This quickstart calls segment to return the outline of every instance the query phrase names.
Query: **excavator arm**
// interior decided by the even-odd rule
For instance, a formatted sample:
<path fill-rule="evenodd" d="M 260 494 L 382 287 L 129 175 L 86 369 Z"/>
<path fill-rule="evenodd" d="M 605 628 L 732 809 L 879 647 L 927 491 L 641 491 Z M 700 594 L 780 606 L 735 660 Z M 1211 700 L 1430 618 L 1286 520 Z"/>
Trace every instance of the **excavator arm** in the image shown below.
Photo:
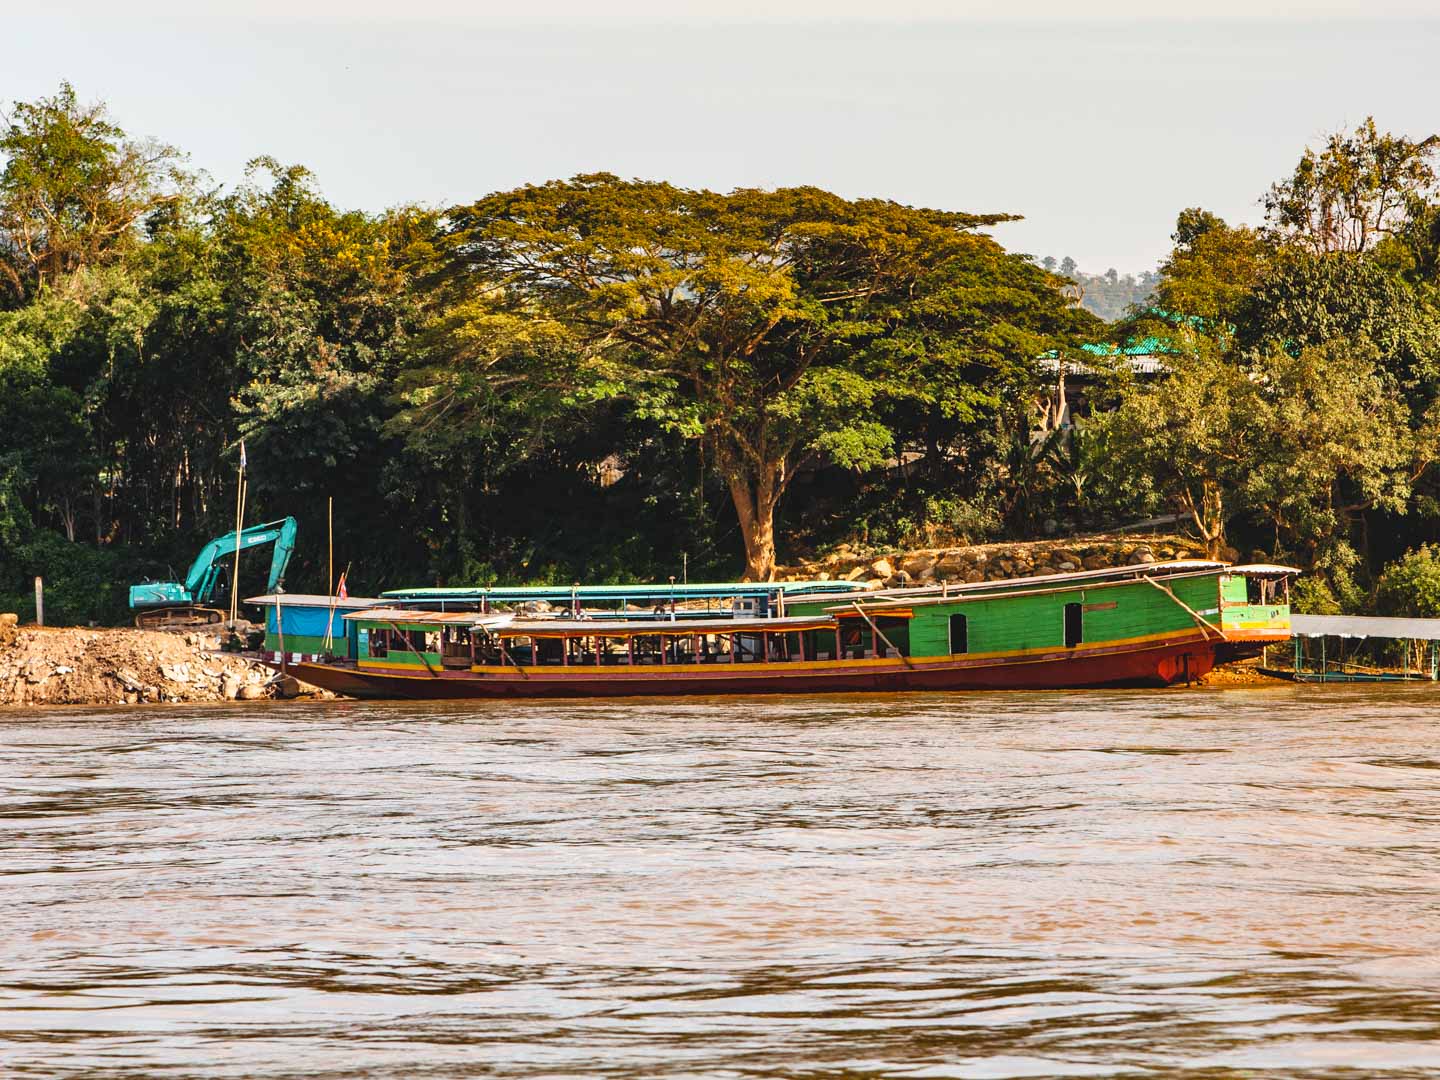
<path fill-rule="evenodd" d="M 239 535 L 239 548 L 241 552 L 269 543 L 274 543 L 270 572 L 265 592 L 274 592 L 282 582 L 284 574 L 293 553 L 297 531 L 297 522 L 292 516 L 278 521 L 252 526 L 241 531 Z M 209 542 L 196 558 L 186 577 L 185 586 L 194 603 L 205 604 L 212 599 L 222 567 L 220 560 L 237 549 L 236 535 L 233 531 Z"/>
<path fill-rule="evenodd" d="M 194 560 L 184 582 L 150 582 L 130 587 L 130 607 L 141 612 L 136 621 L 141 626 L 185 625 L 221 621 L 224 613 L 205 609 L 212 600 L 225 565 L 222 560 L 236 552 L 238 536 L 233 531 L 209 542 Z M 265 592 L 275 592 L 281 585 L 295 546 L 297 523 L 292 516 L 283 519 L 246 528 L 239 532 L 239 548 L 241 552 L 266 544 L 275 545 Z"/>

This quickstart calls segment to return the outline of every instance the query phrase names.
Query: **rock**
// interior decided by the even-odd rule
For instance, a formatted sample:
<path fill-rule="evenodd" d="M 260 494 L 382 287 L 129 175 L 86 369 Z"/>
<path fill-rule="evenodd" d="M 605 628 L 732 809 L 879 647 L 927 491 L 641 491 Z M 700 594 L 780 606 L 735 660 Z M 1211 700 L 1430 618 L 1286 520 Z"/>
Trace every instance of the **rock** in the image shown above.
<path fill-rule="evenodd" d="M 933 555 L 926 553 L 920 553 L 904 559 L 901 563 L 901 570 L 914 577 L 919 577 L 927 571 L 933 570 L 937 563 L 937 558 Z"/>
<path fill-rule="evenodd" d="M 232 672 L 227 671 L 222 675 L 220 687 L 222 696 L 227 700 L 235 700 L 238 696 L 242 687 L 241 679 Z"/>
<path fill-rule="evenodd" d="M 127 668 L 117 668 L 114 673 L 116 678 L 127 690 L 138 693 L 146 689 L 144 684 L 134 672 Z"/>
<path fill-rule="evenodd" d="M 1155 562 L 1155 557 L 1152 551 L 1148 547 L 1141 546 L 1132 551 L 1127 560 L 1127 565 L 1138 565 L 1151 563 Z"/>
<path fill-rule="evenodd" d="M 969 570 L 964 574 L 963 579 L 965 583 L 970 584 L 982 582 L 986 580 L 985 573 L 977 567 Z"/>
<path fill-rule="evenodd" d="M 1095 570 L 1107 568 L 1110 564 L 1109 558 L 1102 554 L 1094 554 L 1085 557 L 1082 561 L 1083 568 L 1087 570 Z"/>
<path fill-rule="evenodd" d="M 277 697 L 285 699 L 293 699 L 301 694 L 301 685 L 298 679 L 288 674 L 278 674 L 269 681 L 268 685 Z"/>
<path fill-rule="evenodd" d="M 842 580 L 849 581 L 854 581 L 864 576 L 867 572 L 867 568 L 862 565 L 857 565 L 846 572 Z"/>
<path fill-rule="evenodd" d="M 239 689 L 237 697 L 240 701 L 261 700 L 267 697 L 267 692 L 264 686 L 256 684 L 247 684 Z"/>
<path fill-rule="evenodd" d="M 162 677 L 173 682 L 186 683 L 190 682 L 189 664 L 181 663 L 173 665 L 161 665 L 160 669 Z"/>
<path fill-rule="evenodd" d="M 862 589 L 870 591 L 880 590 L 885 587 L 885 580 L 878 578 L 872 578 L 862 583 Z"/>
<path fill-rule="evenodd" d="M 887 559 L 882 557 L 869 565 L 869 573 L 881 579 L 888 579 L 896 572 L 891 562 Z"/>
<path fill-rule="evenodd" d="M 55 668 L 55 674 L 60 675 L 72 674 L 74 670 L 72 667 L 65 665 L 60 665 Z"/>
<path fill-rule="evenodd" d="M 1055 564 L 1055 570 L 1059 572 L 1073 572 L 1079 568 L 1075 562 L 1065 560 Z"/>
<path fill-rule="evenodd" d="M 1222 561 L 1230 563 L 1236 563 L 1240 561 L 1240 553 L 1235 547 L 1225 546 L 1219 553 L 1218 558 Z"/>

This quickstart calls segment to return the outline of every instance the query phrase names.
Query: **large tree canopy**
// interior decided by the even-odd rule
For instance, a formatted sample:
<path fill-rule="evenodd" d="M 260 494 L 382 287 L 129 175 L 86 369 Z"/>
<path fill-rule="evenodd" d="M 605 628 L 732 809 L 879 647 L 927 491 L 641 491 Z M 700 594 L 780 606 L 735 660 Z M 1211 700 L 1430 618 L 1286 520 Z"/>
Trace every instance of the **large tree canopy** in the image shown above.
<path fill-rule="evenodd" d="M 744 537 L 749 577 L 767 578 L 775 568 L 774 511 L 799 467 L 816 458 L 855 469 L 871 468 L 892 454 L 897 443 L 890 412 L 903 402 L 969 421 L 996 407 L 1004 391 L 1025 382 L 1032 359 L 1056 342 L 1077 317 L 1068 311 L 1050 275 L 976 231 L 1009 218 L 913 208 L 879 200 L 850 201 L 817 189 L 743 190 L 727 195 L 599 174 L 496 194 L 453 212 L 445 272 L 460 294 L 488 296 L 509 311 L 550 320 L 569 337 L 574 363 L 544 363 L 525 373 L 526 393 L 534 394 L 536 380 L 561 380 L 554 398 L 571 404 L 623 397 L 654 422 L 704 443 L 729 489 Z M 516 379 L 514 365 L 496 365 L 487 349 L 490 379 Z M 450 360 L 463 367 L 474 351 L 456 347 Z"/>
<path fill-rule="evenodd" d="M 142 224 L 183 197 L 192 180 L 182 169 L 180 152 L 159 142 L 132 140 L 109 117 L 103 104 L 81 105 L 70 85 L 64 82 L 54 96 L 16 104 L 0 130 L 0 156 L 5 162 L 0 177 L 0 282 L 12 301 L 23 301 L 44 285 L 54 285 L 75 270 L 110 260 L 134 248 Z"/>

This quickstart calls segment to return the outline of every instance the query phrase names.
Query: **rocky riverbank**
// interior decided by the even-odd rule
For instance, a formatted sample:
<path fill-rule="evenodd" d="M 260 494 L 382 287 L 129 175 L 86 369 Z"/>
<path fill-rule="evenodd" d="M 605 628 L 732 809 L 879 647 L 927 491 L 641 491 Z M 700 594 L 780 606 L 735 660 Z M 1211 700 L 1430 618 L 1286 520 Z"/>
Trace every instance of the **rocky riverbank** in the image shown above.
<path fill-rule="evenodd" d="M 904 551 L 863 551 L 844 544 L 823 557 L 777 568 L 777 580 L 798 581 L 829 578 L 859 581 L 874 589 L 945 582 L 968 583 L 1132 565 L 1179 559 L 1205 557 L 1203 549 L 1191 539 L 1175 535 L 1140 537 L 1122 534 L 1103 534 L 1063 540 L 1002 543 Z M 1222 557 L 1236 562 L 1239 553 L 1228 550 Z"/>
<path fill-rule="evenodd" d="M 13 616 L 0 615 L 0 706 L 214 702 L 297 696 L 304 688 L 292 678 L 279 679 L 261 665 L 231 653 L 220 652 L 217 635 L 196 632 L 182 633 L 118 629 L 16 627 Z"/>

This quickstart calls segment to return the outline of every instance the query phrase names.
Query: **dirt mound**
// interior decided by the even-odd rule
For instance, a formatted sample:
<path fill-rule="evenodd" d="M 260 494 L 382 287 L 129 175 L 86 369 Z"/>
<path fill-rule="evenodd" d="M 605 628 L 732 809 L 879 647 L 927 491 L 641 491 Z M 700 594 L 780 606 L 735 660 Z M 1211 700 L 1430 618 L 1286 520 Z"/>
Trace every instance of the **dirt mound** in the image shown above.
<path fill-rule="evenodd" d="M 292 679 L 282 685 L 264 666 L 236 655 L 218 651 L 218 639 L 211 634 L 109 629 L 15 627 L 0 618 L 0 705 L 105 704 L 165 702 L 204 702 L 294 695 L 300 689 Z"/>

